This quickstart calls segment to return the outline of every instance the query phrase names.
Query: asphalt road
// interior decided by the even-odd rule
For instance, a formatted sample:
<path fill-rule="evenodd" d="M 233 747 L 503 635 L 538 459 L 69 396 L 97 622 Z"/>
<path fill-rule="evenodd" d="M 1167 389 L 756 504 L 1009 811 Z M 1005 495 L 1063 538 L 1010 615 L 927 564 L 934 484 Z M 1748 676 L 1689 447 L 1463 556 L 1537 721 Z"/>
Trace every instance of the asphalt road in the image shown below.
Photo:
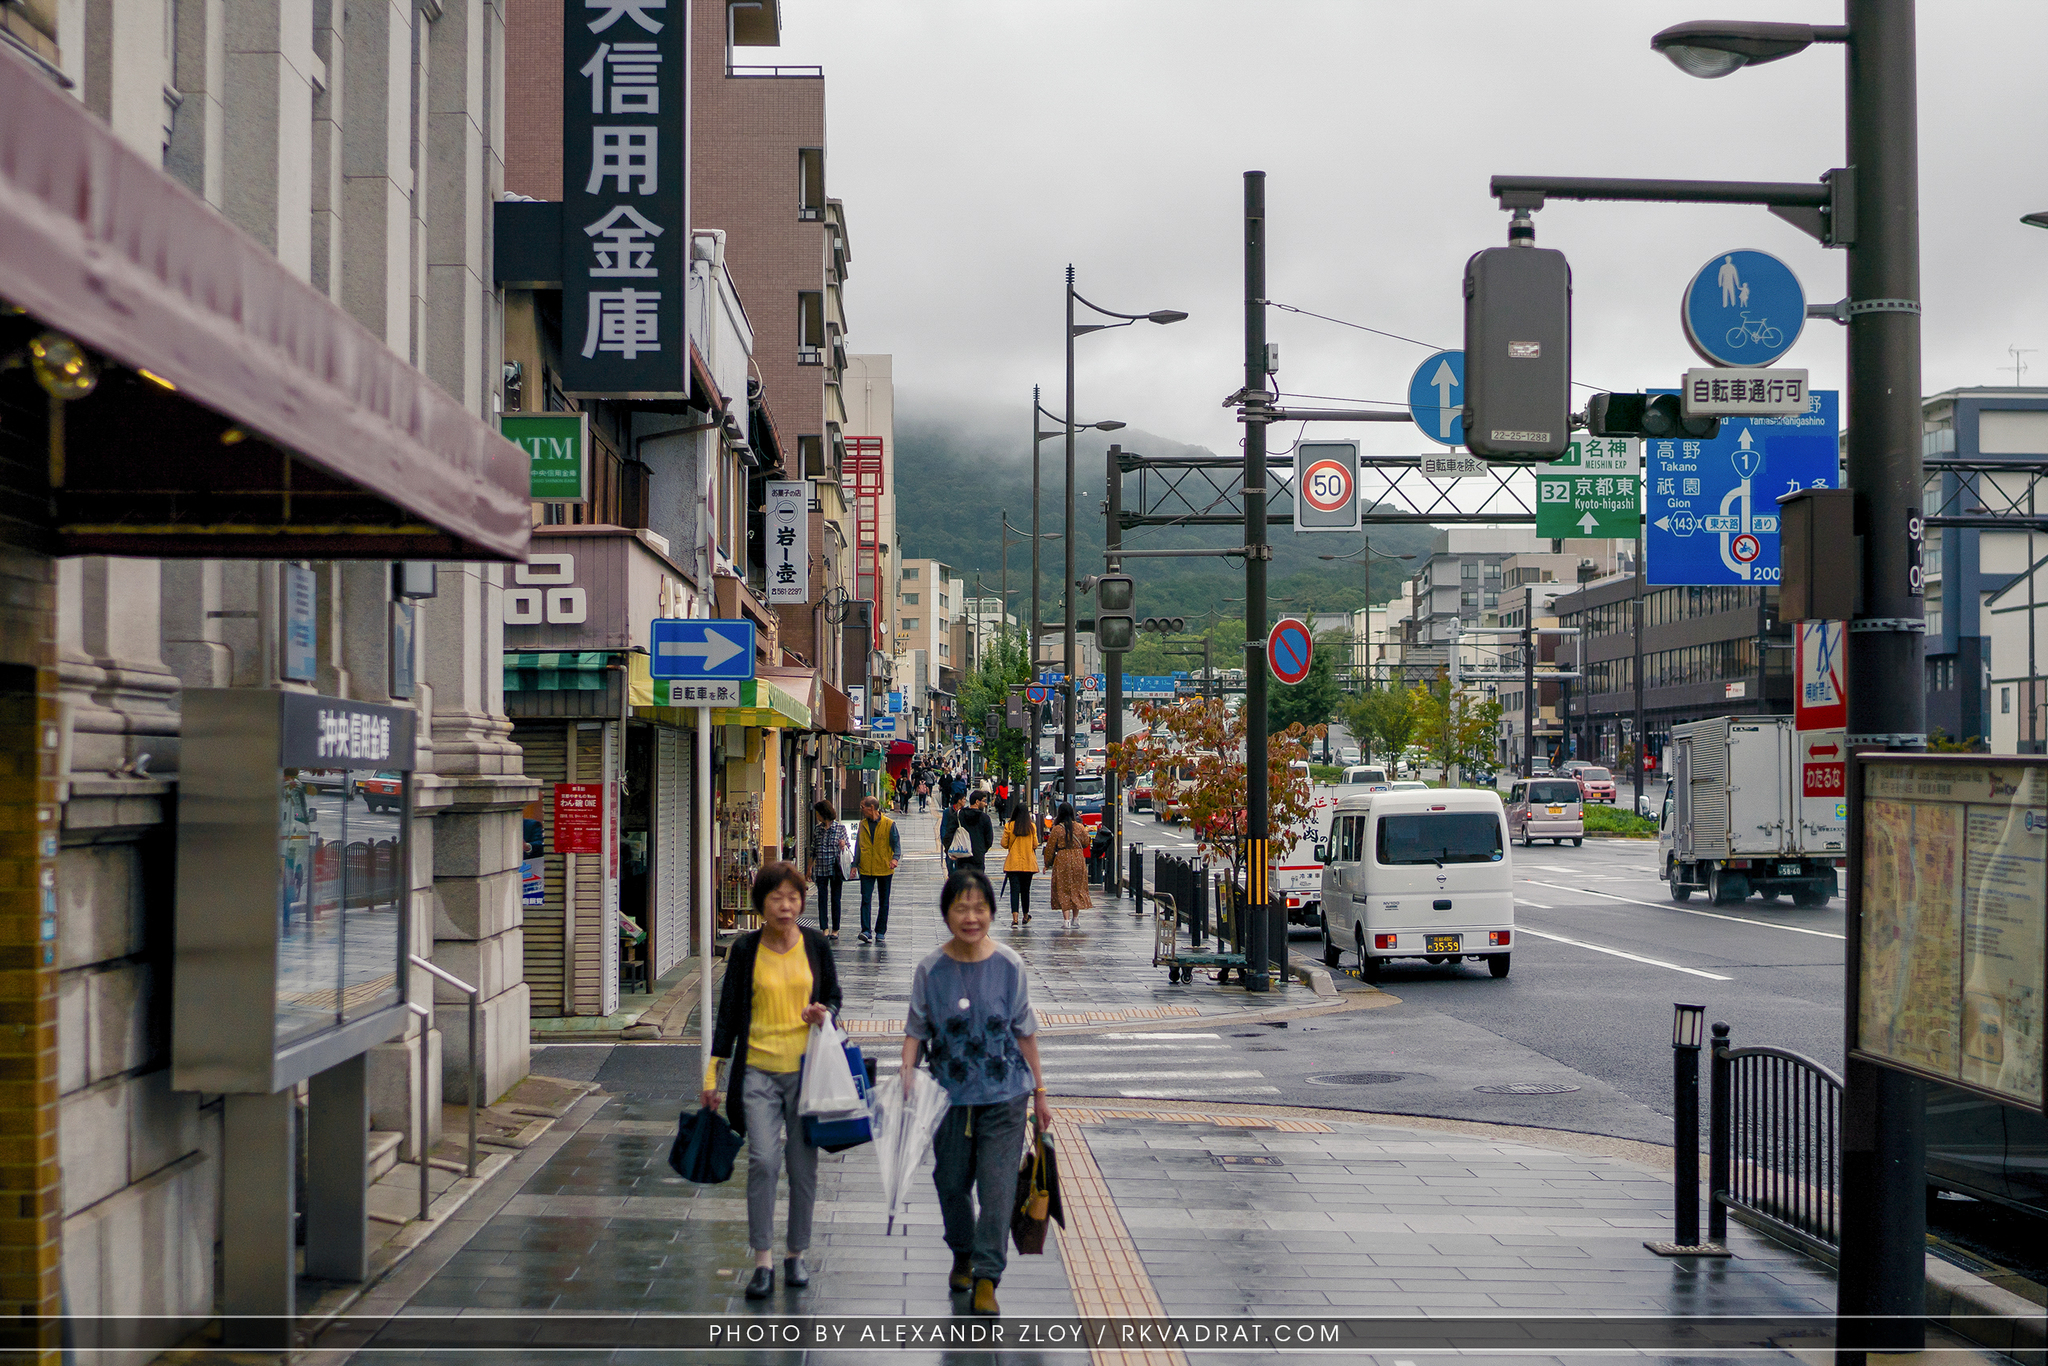
<path fill-rule="evenodd" d="M 1379 983 L 1399 1004 L 1273 1026 L 1225 1029 L 1203 1049 L 1220 1067 L 1227 1046 L 1231 1071 L 1258 1073 L 1254 1086 L 1277 1088 L 1246 1099 L 1531 1125 L 1669 1143 L 1672 1105 L 1672 1005 L 1679 1001 L 1706 1006 L 1709 1021 L 1727 1021 L 1737 1042 L 1787 1046 L 1840 1069 L 1844 949 L 1842 902 L 1809 911 L 1755 899 L 1733 906 L 1673 902 L 1657 876 L 1652 841 L 1590 838 L 1583 847 L 1514 848 L 1519 938 L 1510 977 L 1495 981 L 1482 965 L 1391 964 Z M 1179 852 L 1187 837 L 1140 814 L 1128 826 L 1131 838 Z M 1576 1088 L 1539 1094 L 1499 1094 L 1474 1088 L 1506 1085 Z M 1293 952 L 1320 956 L 1320 940 L 1297 933 Z"/>

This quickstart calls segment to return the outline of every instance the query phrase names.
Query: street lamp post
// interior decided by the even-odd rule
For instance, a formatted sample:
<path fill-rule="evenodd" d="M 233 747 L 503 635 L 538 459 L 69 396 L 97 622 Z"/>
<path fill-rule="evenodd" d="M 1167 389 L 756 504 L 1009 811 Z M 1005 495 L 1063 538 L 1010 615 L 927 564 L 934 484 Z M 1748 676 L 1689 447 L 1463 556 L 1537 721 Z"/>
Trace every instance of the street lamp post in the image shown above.
<path fill-rule="evenodd" d="M 1175 310 L 1156 310 L 1147 314 L 1123 314 L 1098 306 L 1078 295 L 1074 289 L 1075 269 L 1070 263 L 1066 270 L 1065 329 L 1065 455 L 1066 477 L 1065 502 L 1065 609 L 1063 626 L 1065 721 L 1068 733 L 1062 737 L 1063 771 L 1062 788 L 1069 801 L 1074 800 L 1076 767 L 1071 727 L 1077 715 L 1077 620 L 1075 555 L 1075 434 L 1086 427 L 1075 423 L 1075 338 L 1091 332 L 1126 326 L 1141 320 L 1163 325 L 1185 320 L 1187 313 Z M 1074 308 L 1077 302 L 1100 316 L 1118 320 L 1113 322 L 1076 324 Z M 1094 424 L 1101 430 L 1115 429 L 1101 424 Z"/>
<path fill-rule="evenodd" d="M 1065 537 L 1068 533 L 1039 533 L 1040 449 L 1043 441 L 1064 435 L 1067 443 L 1066 509 L 1069 528 L 1073 512 L 1073 433 L 1077 430 L 1117 431 L 1127 425 L 1119 420 L 1105 420 L 1075 427 L 1072 420 L 1072 349 L 1070 337 L 1067 348 L 1069 404 L 1064 428 L 1047 431 L 1038 428 L 1040 416 L 1060 422 L 1060 418 L 1042 408 L 1039 385 L 1033 389 L 1032 504 L 1032 606 L 1027 654 L 1028 681 L 1036 682 L 1042 625 L 1041 614 L 1039 545 L 1042 540 Z M 1033 726 L 1028 749 L 1027 802 L 1035 812 L 1038 799 L 1038 710 L 1032 709 Z M 1063 598 L 1069 605 L 1067 673 L 1072 678 L 1071 590 Z M 1068 581 L 1073 579 L 1073 556 L 1070 540 L 1065 564 Z M 1068 306 L 1069 324 L 1072 316 L 1071 299 Z M 1063 743 L 1071 750 L 1071 736 Z M 1071 271 L 1069 267 L 1069 290 L 1071 294 Z M 1067 702 L 1071 713 L 1071 694 Z"/>

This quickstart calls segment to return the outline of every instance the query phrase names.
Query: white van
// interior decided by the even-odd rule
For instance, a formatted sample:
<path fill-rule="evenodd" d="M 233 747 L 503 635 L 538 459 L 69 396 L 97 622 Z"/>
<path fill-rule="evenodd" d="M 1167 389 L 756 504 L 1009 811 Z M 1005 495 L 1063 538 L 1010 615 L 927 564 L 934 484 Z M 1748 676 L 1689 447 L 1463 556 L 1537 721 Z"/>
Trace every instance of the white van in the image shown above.
<path fill-rule="evenodd" d="M 1323 853 L 1322 924 L 1325 963 L 1335 968 L 1343 951 L 1356 951 L 1364 981 L 1377 981 L 1381 964 L 1388 958 L 1419 957 L 1434 963 L 1484 959 L 1495 978 L 1508 976 L 1514 920 L 1512 869 L 1503 804 L 1497 793 L 1476 788 L 1348 794 L 1339 800 Z"/>

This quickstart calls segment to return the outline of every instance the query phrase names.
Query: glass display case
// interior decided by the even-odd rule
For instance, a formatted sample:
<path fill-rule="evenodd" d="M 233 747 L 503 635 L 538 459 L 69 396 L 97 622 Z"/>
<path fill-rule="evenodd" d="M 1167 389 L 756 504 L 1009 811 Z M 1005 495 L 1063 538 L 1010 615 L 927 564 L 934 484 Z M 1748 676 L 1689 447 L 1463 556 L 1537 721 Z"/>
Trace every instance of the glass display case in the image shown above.
<path fill-rule="evenodd" d="M 407 710 L 298 693 L 194 689 L 184 692 L 177 890 L 177 959 L 173 1011 L 173 1084 L 180 1089 L 246 1094 L 274 1092 L 399 1034 L 403 1030 L 415 713 Z"/>

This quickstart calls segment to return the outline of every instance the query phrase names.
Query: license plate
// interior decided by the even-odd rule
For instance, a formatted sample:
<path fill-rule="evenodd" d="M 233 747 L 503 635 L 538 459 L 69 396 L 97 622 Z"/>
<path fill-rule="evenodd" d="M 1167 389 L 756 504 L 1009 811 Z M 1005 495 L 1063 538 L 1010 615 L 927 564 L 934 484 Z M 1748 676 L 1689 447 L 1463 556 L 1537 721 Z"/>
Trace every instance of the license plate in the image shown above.
<path fill-rule="evenodd" d="M 1547 808 L 1549 816 L 1563 816 L 1563 806 L 1551 806 Z"/>
<path fill-rule="evenodd" d="M 1779 863 L 1777 867 L 1777 876 L 1799 876 L 1802 872 L 1802 866 L 1798 863 Z"/>
<path fill-rule="evenodd" d="M 1452 953 L 1459 952 L 1461 948 L 1461 935 L 1428 935 L 1426 953 Z"/>

